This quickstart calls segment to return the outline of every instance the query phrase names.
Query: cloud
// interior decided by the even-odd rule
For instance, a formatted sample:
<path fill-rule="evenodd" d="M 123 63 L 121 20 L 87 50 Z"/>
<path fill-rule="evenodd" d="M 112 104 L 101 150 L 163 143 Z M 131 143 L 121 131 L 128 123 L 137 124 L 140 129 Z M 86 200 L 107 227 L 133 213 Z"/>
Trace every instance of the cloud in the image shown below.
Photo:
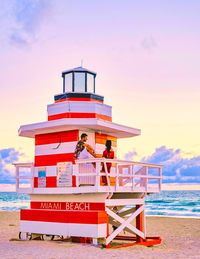
<path fill-rule="evenodd" d="M 131 151 L 133 152 L 129 151 L 131 152 L 126 153 L 124 157 L 125 160 L 130 160 L 130 161 L 134 160 L 134 157 L 137 156 L 137 152 L 135 151 Z"/>
<path fill-rule="evenodd" d="M 0 4 L 0 21 L 3 25 L 4 29 L 1 29 L 1 35 L 3 30 L 3 33 L 7 35 L 8 43 L 17 47 L 27 47 L 32 43 L 37 40 L 40 29 L 43 23 L 49 19 L 50 19 L 52 11 L 52 0 L 13 0 L 5 2 L 3 0 Z"/>
<path fill-rule="evenodd" d="M 141 45 L 143 49 L 149 52 L 156 48 L 157 46 L 157 44 L 155 38 L 154 39 L 151 35 L 151 37 L 147 37 L 142 40 Z"/>
<path fill-rule="evenodd" d="M 181 155 L 184 153 L 179 149 L 173 150 L 175 149 L 169 148 L 169 149 L 165 146 L 160 146 L 162 147 L 157 148 L 153 154 L 147 157 L 142 158 L 142 162 L 158 164 L 162 164 L 164 166 L 163 169 L 163 183 L 200 183 L 200 156 L 193 157 L 191 158 L 185 158 Z"/>
<path fill-rule="evenodd" d="M 14 33 L 9 36 L 9 40 L 11 44 L 16 46 L 19 47 L 28 47 L 26 46 L 30 43 L 26 40 L 28 39 L 23 38 L 20 34 L 17 33 L 19 32 L 16 32 Z"/>
<path fill-rule="evenodd" d="M 0 183 L 3 184 L 11 184 L 15 183 L 15 170 L 13 166 L 12 167 L 12 163 L 16 162 L 20 159 L 18 158 L 24 154 L 20 153 L 13 148 L 9 148 L 7 149 L 1 149 L 0 152 Z"/>
<path fill-rule="evenodd" d="M 166 146 L 162 146 L 156 149 L 150 156 L 141 158 L 141 162 L 157 164 L 163 164 L 163 183 L 175 183 L 200 184 L 200 156 L 196 156 L 191 158 L 187 158 L 183 157 L 184 152 L 179 149 L 166 148 Z M 11 164 L 18 161 L 20 157 L 24 155 L 18 151 L 13 148 L 6 149 L 0 149 L 0 184 L 15 184 L 15 169 Z M 124 155 L 125 160 L 133 160 L 139 154 L 134 150 L 129 152 Z"/>

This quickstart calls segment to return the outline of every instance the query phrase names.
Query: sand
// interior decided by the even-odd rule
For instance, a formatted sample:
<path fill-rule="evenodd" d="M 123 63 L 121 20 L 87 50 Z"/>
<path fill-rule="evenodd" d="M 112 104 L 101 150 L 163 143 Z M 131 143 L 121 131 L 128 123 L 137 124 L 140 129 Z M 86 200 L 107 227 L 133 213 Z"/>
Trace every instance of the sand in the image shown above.
<path fill-rule="evenodd" d="M 157 258 L 200 258 L 200 219 L 177 218 L 163 217 L 147 217 L 147 234 L 150 236 L 161 236 L 162 240 L 161 244 L 153 247 L 135 246 L 117 249 L 101 249 L 98 247 L 92 246 L 88 244 L 80 244 L 68 242 L 54 241 L 42 241 L 38 240 L 26 241 L 17 241 L 19 230 L 19 212 L 8 212 L 0 211 L 0 258 L 48 258 L 86 258 L 90 259 L 97 258 L 138 258 L 136 259 Z"/>

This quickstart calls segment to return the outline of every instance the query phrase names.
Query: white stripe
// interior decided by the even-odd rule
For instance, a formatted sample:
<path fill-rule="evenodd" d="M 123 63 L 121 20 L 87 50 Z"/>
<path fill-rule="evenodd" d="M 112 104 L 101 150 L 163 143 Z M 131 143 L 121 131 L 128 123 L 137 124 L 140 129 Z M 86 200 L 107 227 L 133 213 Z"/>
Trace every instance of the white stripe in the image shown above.
<path fill-rule="evenodd" d="M 44 167 L 34 167 L 34 177 L 38 177 L 38 169 L 41 168 L 45 168 L 46 170 L 46 176 L 57 176 L 57 166 L 46 166 Z"/>
<path fill-rule="evenodd" d="M 72 153 L 74 152 L 76 147 L 77 141 L 75 141 L 73 142 L 55 143 L 43 145 L 36 145 L 35 148 L 35 156 L 46 155 L 61 154 L 68 153 Z"/>
<path fill-rule="evenodd" d="M 66 142 L 59 144 L 60 143 L 55 143 L 43 145 L 36 145 L 35 148 L 35 156 L 45 155 L 60 154 L 68 153 L 72 153 L 74 152 L 76 147 L 77 141 L 73 141 L 75 142 Z M 98 143 L 94 146 L 96 146 L 95 151 L 98 154 L 103 154 L 103 153 L 105 149 L 105 145 L 103 144 L 98 144 Z M 115 156 L 117 156 L 117 147 L 112 147 L 112 148 L 114 152 Z M 89 141 L 86 143 L 91 144 Z"/>
<path fill-rule="evenodd" d="M 21 220 L 20 223 L 20 231 L 22 232 L 26 232 L 40 234 L 59 235 L 68 236 L 89 237 L 97 238 L 100 237 L 106 237 L 107 231 L 107 225 L 106 223 L 102 224 L 88 224 L 68 223 L 63 223 L 47 222 L 31 221 Z"/>
<path fill-rule="evenodd" d="M 107 196 L 107 193 L 91 193 L 87 194 L 83 193 L 81 195 L 71 194 L 56 195 L 52 194 L 44 194 L 40 195 L 36 194 L 30 194 L 31 201 L 50 202 L 91 202 L 100 203 L 104 203 Z"/>
<path fill-rule="evenodd" d="M 47 106 L 48 116 L 64 113 L 95 113 L 112 117 L 112 107 L 104 104 L 92 102 L 84 102 L 68 101 L 68 102 L 61 103 L 63 102 L 52 104 Z"/>

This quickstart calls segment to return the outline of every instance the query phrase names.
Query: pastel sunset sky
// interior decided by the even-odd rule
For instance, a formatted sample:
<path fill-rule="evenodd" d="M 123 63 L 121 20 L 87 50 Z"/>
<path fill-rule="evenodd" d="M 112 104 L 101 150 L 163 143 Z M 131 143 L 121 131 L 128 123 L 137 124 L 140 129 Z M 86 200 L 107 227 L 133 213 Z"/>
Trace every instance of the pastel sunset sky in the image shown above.
<path fill-rule="evenodd" d="M 164 183 L 191 183 L 200 184 L 200 31 L 200 1 L 175 0 L 171 1 L 149 0 L 118 0 L 84 1 L 18 0 L 0 0 L 0 73 L 1 91 L 0 114 L 1 119 L 0 130 L 0 184 L 14 184 L 14 173 L 11 162 L 17 162 L 33 161 L 34 153 L 34 140 L 18 136 L 18 129 L 20 125 L 43 121 L 47 120 L 46 106 L 54 101 L 54 95 L 62 92 L 62 84 L 61 71 L 80 66 L 82 59 L 84 67 L 97 72 L 96 87 L 96 93 L 104 96 L 105 103 L 113 106 L 113 122 L 141 129 L 141 136 L 129 139 L 119 140 L 118 145 L 118 158 L 164 164 Z"/>

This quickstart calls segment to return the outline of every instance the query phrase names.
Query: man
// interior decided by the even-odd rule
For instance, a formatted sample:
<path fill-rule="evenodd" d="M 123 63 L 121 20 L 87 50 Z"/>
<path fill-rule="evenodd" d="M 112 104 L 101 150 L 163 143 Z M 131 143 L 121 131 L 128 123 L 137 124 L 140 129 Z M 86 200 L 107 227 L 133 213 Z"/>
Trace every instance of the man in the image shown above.
<path fill-rule="evenodd" d="M 96 154 L 93 148 L 89 145 L 85 143 L 87 141 L 87 137 L 88 137 L 86 133 L 83 133 L 81 136 L 81 140 L 77 143 L 74 156 L 74 159 L 89 159 L 91 158 L 89 154 L 90 154 L 94 157 L 96 157 Z M 79 165 L 79 173 L 94 173 L 95 163 L 84 163 Z M 79 186 L 91 185 L 95 185 L 95 176 L 85 176 L 83 177 L 79 177 Z"/>
<path fill-rule="evenodd" d="M 80 155 L 83 151 L 83 153 L 88 152 L 93 156 L 96 157 L 96 154 L 93 148 L 89 145 L 85 143 L 87 140 L 88 135 L 85 133 L 84 132 L 81 136 L 81 140 L 79 141 L 78 142 L 76 146 L 74 157 L 74 159 L 76 159 L 80 158 Z M 86 156 L 81 158 L 87 158 L 87 155 L 84 155 Z M 88 157 L 89 159 L 89 156 Z"/>

